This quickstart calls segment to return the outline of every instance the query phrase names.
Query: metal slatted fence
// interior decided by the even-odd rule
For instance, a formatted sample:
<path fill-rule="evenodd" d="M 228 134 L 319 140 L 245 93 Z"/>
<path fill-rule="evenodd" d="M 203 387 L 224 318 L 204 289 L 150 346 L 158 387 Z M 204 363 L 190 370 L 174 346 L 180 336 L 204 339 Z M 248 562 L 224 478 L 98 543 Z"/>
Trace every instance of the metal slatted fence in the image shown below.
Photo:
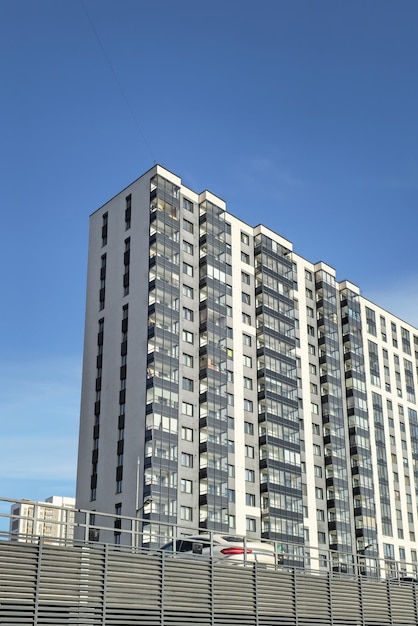
<path fill-rule="evenodd" d="M 282 571 L 259 566 L 234 566 L 207 561 L 175 558 L 167 554 L 140 554 L 117 546 L 84 544 L 68 546 L 22 544 L 4 541 L 0 543 L 0 625 L 5 626 L 58 626 L 62 625 L 97 626 L 290 626 L 417 626 L 417 585 L 368 580 L 362 577 L 336 575 L 332 573 L 321 575 L 294 570 Z"/>

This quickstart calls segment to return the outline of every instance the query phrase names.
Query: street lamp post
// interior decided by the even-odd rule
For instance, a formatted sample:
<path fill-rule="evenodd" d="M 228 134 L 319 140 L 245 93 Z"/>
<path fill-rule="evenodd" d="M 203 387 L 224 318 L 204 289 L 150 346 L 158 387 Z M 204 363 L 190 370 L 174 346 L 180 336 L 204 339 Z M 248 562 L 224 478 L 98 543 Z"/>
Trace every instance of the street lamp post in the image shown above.
<path fill-rule="evenodd" d="M 365 576 L 367 575 L 366 560 L 366 551 L 374 546 L 372 545 L 374 544 L 367 544 L 366 546 L 357 552 L 357 565 L 360 575 Z"/>
<path fill-rule="evenodd" d="M 143 510 L 146 506 L 152 502 L 152 495 L 146 498 L 141 506 L 139 506 L 140 496 L 140 469 L 141 463 L 139 455 L 137 458 L 136 473 L 135 496 L 135 520 L 133 529 L 135 537 L 134 544 L 137 549 L 142 545 L 141 537 L 142 533 L 141 526 L 141 522 L 144 521 L 140 519 L 139 515 Z"/>
<path fill-rule="evenodd" d="M 135 544 L 137 549 L 142 545 L 141 537 L 142 533 L 141 528 L 142 523 L 143 525 L 143 520 L 139 516 L 140 514 L 146 506 L 152 503 L 153 498 L 151 496 L 146 499 L 140 507 L 136 509 L 135 517 L 136 527 L 135 531 L 136 539 Z"/>

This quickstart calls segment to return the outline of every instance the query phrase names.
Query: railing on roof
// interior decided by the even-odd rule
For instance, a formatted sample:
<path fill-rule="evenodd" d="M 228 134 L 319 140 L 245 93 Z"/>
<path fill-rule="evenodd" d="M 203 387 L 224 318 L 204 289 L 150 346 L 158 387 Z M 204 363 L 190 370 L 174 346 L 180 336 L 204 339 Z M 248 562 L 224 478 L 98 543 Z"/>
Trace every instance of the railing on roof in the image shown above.
<path fill-rule="evenodd" d="M 111 549 L 140 554 L 156 554 L 165 543 L 172 542 L 175 553 L 177 540 L 190 536 L 205 535 L 205 542 L 210 544 L 209 557 L 213 556 L 214 535 L 220 534 L 207 529 L 187 528 L 183 526 L 152 521 L 148 519 L 58 506 L 52 503 L 0 498 L 0 541 L 19 543 L 64 546 L 78 546 L 82 545 L 107 546 Z M 268 566 L 283 571 L 296 571 L 308 574 L 359 577 L 377 580 L 389 580 L 401 583 L 414 581 L 417 576 L 418 564 L 397 561 L 391 558 L 382 559 L 366 552 L 374 546 L 369 546 L 361 553 L 338 552 L 318 546 L 260 540 L 274 547 L 275 562 Z M 12 513 L 19 508 L 30 511 L 26 514 Z M 236 533 L 220 533 L 224 536 L 232 536 L 237 537 Z M 243 536 L 242 540 L 244 545 L 252 540 Z M 55 510 L 58 519 L 53 519 L 50 512 Z M 242 560 L 246 562 L 246 550 Z M 182 554 L 182 558 L 187 558 L 187 554 Z"/>

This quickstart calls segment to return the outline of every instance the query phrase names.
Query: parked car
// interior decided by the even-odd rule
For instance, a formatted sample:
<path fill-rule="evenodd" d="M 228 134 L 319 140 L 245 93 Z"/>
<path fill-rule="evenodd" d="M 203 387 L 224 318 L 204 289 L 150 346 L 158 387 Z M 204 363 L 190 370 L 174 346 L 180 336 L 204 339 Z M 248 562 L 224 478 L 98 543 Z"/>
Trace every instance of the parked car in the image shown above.
<path fill-rule="evenodd" d="M 402 576 L 389 579 L 389 582 L 393 583 L 394 582 L 400 584 L 418 584 L 418 579 L 415 577 L 407 575 L 403 576 Z"/>
<path fill-rule="evenodd" d="M 174 557 L 183 558 L 209 558 L 211 555 L 215 561 L 229 562 L 234 564 L 259 563 L 274 565 L 280 562 L 281 555 L 276 555 L 274 546 L 270 544 L 255 540 L 250 540 L 244 541 L 243 537 L 218 534 L 203 534 L 192 536 L 185 536 L 175 541 L 171 541 L 162 546 L 160 550 L 166 552 L 172 552 Z"/>

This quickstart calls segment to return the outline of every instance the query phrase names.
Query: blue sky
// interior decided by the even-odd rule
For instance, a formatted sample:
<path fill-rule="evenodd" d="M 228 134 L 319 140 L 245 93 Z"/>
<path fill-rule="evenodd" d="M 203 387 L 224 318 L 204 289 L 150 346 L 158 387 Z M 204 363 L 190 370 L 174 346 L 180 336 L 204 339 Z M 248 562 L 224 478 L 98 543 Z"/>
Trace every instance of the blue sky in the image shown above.
<path fill-rule="evenodd" d="M 2 97 L 0 101 L 1 171 L 0 200 L 2 221 L 0 254 L 3 294 L 1 310 L 0 395 L 2 446 L 0 465 L 0 496 L 37 499 L 55 495 L 74 495 L 83 332 L 88 226 L 88 215 L 157 162 L 180 175 L 184 183 L 197 191 L 209 189 L 226 200 L 230 211 L 253 225 L 263 222 L 293 242 L 295 251 L 312 261 L 323 260 L 336 268 L 338 279 L 347 278 L 360 286 L 364 295 L 418 326 L 418 115 L 418 3 L 414 0 L 354 0 L 346 3 L 333 0 L 210 0 L 157 0 L 2 0 L 0 7 L 0 60 Z"/>

